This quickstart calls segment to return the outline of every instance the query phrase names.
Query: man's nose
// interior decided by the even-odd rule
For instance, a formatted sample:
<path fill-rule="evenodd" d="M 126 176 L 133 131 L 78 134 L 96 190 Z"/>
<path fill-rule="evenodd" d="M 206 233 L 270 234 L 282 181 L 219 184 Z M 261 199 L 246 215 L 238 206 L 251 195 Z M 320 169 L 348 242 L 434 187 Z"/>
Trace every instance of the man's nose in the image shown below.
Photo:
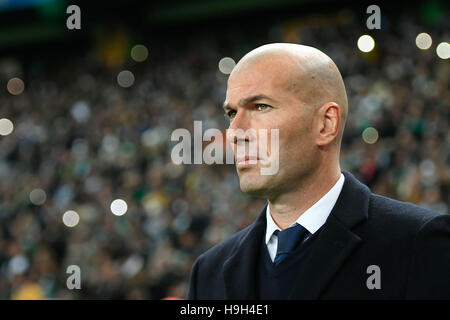
<path fill-rule="evenodd" d="M 227 130 L 227 139 L 231 144 L 235 144 L 248 142 L 252 141 L 256 138 L 256 134 L 251 126 L 250 119 L 245 114 L 245 112 L 240 112 L 242 113 L 236 115 L 230 124 L 229 128 Z"/>

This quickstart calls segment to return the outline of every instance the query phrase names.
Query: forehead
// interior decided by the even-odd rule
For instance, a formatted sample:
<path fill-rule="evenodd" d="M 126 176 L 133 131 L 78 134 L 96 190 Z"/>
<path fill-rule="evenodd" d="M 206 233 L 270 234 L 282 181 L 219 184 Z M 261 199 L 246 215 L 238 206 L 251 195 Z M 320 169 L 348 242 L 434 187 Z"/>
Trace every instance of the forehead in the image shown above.
<path fill-rule="evenodd" d="M 234 103 L 235 100 L 249 96 L 260 94 L 271 96 L 278 98 L 282 98 L 291 93 L 289 89 L 291 84 L 295 78 L 292 65 L 282 59 L 268 59 L 241 68 L 231 74 L 228 80 L 226 100 L 230 103 Z"/>

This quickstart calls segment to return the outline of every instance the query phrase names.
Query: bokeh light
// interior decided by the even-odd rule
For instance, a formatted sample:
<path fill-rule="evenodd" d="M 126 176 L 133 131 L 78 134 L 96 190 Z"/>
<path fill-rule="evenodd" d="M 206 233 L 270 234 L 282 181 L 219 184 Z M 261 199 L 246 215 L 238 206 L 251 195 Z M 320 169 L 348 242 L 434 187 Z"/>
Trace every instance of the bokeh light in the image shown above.
<path fill-rule="evenodd" d="M 423 178 L 427 179 L 428 178 L 432 178 L 435 176 L 436 172 L 436 166 L 433 160 L 428 158 L 429 159 L 425 159 L 420 162 L 419 167 L 420 172 Z"/>
<path fill-rule="evenodd" d="M 7 89 L 9 93 L 13 95 L 17 95 L 21 94 L 24 90 L 24 81 L 19 78 L 15 77 L 10 79 L 7 84 Z"/>
<path fill-rule="evenodd" d="M 146 60 L 148 56 L 148 49 L 144 45 L 138 44 L 139 45 L 135 45 L 131 50 L 131 56 L 134 61 L 138 62 L 142 62 Z"/>
<path fill-rule="evenodd" d="M 66 211 L 63 216 L 63 223 L 68 227 L 75 227 L 79 222 L 79 217 L 78 213 L 72 210 L 68 210 L 70 211 Z"/>
<path fill-rule="evenodd" d="M 124 88 L 126 88 L 131 87 L 134 83 L 135 79 L 134 75 L 131 71 L 127 70 L 123 70 L 118 74 L 117 79 L 118 85 Z"/>
<path fill-rule="evenodd" d="M 369 127 L 365 129 L 362 134 L 363 141 L 368 144 L 372 144 L 376 143 L 379 137 L 378 131 L 374 128 L 373 127 Z"/>
<path fill-rule="evenodd" d="M 416 40 L 416 44 L 419 49 L 426 50 L 430 48 L 432 44 L 432 39 L 430 35 L 426 33 L 421 33 L 417 35 Z"/>
<path fill-rule="evenodd" d="M 11 134 L 14 128 L 12 121 L 6 118 L 2 118 L 1 120 L 0 118 L 0 135 L 5 136 Z"/>
<path fill-rule="evenodd" d="M 363 52 L 369 52 L 373 50 L 375 46 L 375 42 L 373 38 L 371 36 L 367 35 L 361 35 L 363 36 L 359 37 L 357 44 L 359 50 Z"/>
<path fill-rule="evenodd" d="M 127 204 L 124 200 L 120 199 L 115 199 L 117 200 L 112 201 L 110 208 L 112 213 L 117 216 L 119 216 L 124 215 L 127 211 Z"/>
<path fill-rule="evenodd" d="M 221 59 L 218 64 L 218 67 L 221 73 L 226 74 L 228 74 L 227 75 L 231 73 L 236 64 L 234 60 L 232 58 L 228 57 L 225 57 Z"/>
<path fill-rule="evenodd" d="M 29 268 L 29 264 L 30 264 L 28 259 L 25 255 L 21 254 L 17 254 L 9 261 L 8 268 L 9 273 L 13 275 L 18 274 L 22 274 Z"/>
<path fill-rule="evenodd" d="M 447 42 L 440 42 L 436 49 L 436 52 L 439 58 L 444 59 L 444 60 L 449 58 L 450 56 L 450 44 Z"/>
<path fill-rule="evenodd" d="M 45 203 L 46 199 L 46 195 L 45 191 L 39 188 L 38 188 L 31 190 L 29 197 L 31 202 L 36 205 L 41 205 Z"/>
<path fill-rule="evenodd" d="M 89 118 L 91 113 L 90 110 L 88 103 L 84 101 L 78 101 L 76 102 L 75 102 L 71 110 L 71 113 L 73 117 L 77 122 L 81 123 L 86 122 Z"/>

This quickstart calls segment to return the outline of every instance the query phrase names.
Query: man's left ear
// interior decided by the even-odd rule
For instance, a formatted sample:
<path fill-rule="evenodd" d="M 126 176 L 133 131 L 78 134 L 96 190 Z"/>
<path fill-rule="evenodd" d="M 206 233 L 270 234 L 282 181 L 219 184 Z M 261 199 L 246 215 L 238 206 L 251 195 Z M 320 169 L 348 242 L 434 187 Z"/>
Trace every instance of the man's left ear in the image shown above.
<path fill-rule="evenodd" d="M 316 140 L 316 144 L 319 146 L 325 146 L 333 142 L 336 138 L 338 134 L 341 122 L 341 109 L 339 105 L 335 102 L 328 102 L 321 106 L 317 112 L 318 126 L 318 134 Z"/>

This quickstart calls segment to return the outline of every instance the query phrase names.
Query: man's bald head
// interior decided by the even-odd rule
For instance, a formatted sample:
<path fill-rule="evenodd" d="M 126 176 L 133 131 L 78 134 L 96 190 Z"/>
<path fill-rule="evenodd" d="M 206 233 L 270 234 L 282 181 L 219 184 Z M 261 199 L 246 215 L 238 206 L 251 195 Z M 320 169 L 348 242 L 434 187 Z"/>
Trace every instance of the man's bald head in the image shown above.
<path fill-rule="evenodd" d="M 313 112 L 318 108 L 329 102 L 334 102 L 339 105 L 341 112 L 341 124 L 337 138 L 339 145 L 342 138 L 344 126 L 348 111 L 348 105 L 345 87 L 342 77 L 336 65 L 326 54 L 315 48 L 303 45 L 287 43 L 274 43 L 261 46 L 247 53 L 237 64 L 230 75 L 230 79 L 234 76 L 249 69 L 251 67 L 257 64 L 277 64 L 282 70 L 283 76 L 285 74 L 283 87 L 288 91 L 295 93 L 301 102 Z"/>

